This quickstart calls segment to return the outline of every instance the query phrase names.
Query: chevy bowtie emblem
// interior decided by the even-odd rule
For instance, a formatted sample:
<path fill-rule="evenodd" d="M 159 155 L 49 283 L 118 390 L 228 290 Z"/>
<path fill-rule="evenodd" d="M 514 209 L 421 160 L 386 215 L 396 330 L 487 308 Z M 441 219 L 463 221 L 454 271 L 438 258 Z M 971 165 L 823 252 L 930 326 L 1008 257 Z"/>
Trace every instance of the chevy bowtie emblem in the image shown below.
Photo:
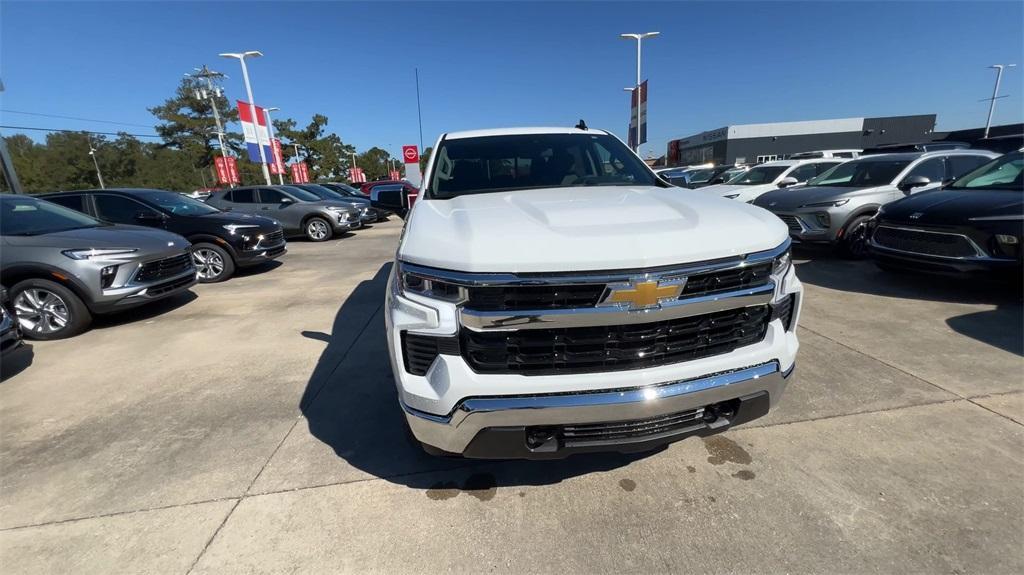
<path fill-rule="evenodd" d="M 916 213 L 912 213 L 909 217 L 911 219 L 919 219 L 924 214 L 921 212 L 914 212 Z"/>
<path fill-rule="evenodd" d="M 672 280 L 660 282 L 652 279 L 643 279 L 621 284 L 609 284 L 606 289 L 604 297 L 599 305 L 606 306 L 626 307 L 630 309 L 646 309 L 660 306 L 661 302 L 671 301 L 677 299 L 686 283 L 686 277 Z"/>

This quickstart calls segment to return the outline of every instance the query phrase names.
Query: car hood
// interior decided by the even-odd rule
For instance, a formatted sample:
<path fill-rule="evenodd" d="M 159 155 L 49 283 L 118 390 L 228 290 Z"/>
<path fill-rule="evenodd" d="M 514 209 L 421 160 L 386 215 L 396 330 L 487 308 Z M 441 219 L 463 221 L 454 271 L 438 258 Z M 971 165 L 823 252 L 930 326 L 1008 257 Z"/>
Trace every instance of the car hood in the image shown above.
<path fill-rule="evenodd" d="M 780 212 L 795 210 L 801 206 L 810 203 L 826 202 L 863 195 L 868 195 L 885 190 L 889 186 L 880 186 L 864 188 L 856 188 L 832 186 L 802 186 L 775 190 L 763 194 L 754 201 L 754 205 L 773 211 Z"/>
<path fill-rule="evenodd" d="M 885 220 L 927 224 L 965 224 L 970 218 L 1008 216 L 1020 217 L 1024 209 L 1024 195 L 1018 190 L 967 190 L 947 188 L 916 194 L 885 205 L 881 219 Z"/>
<path fill-rule="evenodd" d="M 370 198 L 345 197 L 347 198 L 336 200 L 332 200 L 335 201 L 345 203 L 351 205 L 356 205 L 360 207 L 365 206 L 370 204 Z"/>
<path fill-rule="evenodd" d="M 169 232 L 148 227 L 125 225 L 108 225 L 99 227 L 74 230 L 31 236 L 4 236 L 9 245 L 23 247 L 43 247 L 67 249 L 104 248 L 136 248 L 141 251 L 148 252 L 180 251 L 191 245 L 183 237 Z"/>
<path fill-rule="evenodd" d="M 238 212 L 222 212 L 195 216 L 190 216 L 205 222 L 210 222 L 225 225 L 233 224 L 242 225 L 259 225 L 261 229 L 270 229 L 278 227 L 280 224 L 275 220 L 266 217 Z"/>
<path fill-rule="evenodd" d="M 343 208 L 357 212 L 358 212 L 358 208 L 354 207 L 352 204 L 337 200 L 322 200 L 315 202 L 306 202 L 307 204 L 326 208 L 327 207 L 334 207 Z"/>
<path fill-rule="evenodd" d="M 771 249 L 784 242 L 789 235 L 784 223 L 763 210 L 694 190 L 640 186 L 602 186 L 594 187 L 561 188 L 463 195 L 449 200 L 419 200 L 412 208 L 399 251 L 399 259 L 422 265 L 466 272 L 551 272 L 640 268 L 709 260 Z"/>

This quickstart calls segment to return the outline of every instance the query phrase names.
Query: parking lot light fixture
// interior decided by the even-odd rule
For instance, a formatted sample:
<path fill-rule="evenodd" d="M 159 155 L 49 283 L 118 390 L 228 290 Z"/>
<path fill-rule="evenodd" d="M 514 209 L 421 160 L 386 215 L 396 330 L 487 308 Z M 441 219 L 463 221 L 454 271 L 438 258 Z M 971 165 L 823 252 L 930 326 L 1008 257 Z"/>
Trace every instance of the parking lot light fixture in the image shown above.
<path fill-rule="evenodd" d="M 636 80 L 637 108 L 636 137 L 634 150 L 639 154 L 641 129 L 640 114 L 640 105 L 642 100 L 641 87 L 642 80 L 641 73 L 641 47 L 643 39 L 655 37 L 661 34 L 655 30 L 654 32 L 638 33 L 624 33 L 619 36 L 624 39 L 635 39 L 637 47 Z"/>
<path fill-rule="evenodd" d="M 257 114 L 252 90 L 246 64 L 246 58 L 260 57 L 264 55 L 259 51 L 248 51 L 240 53 L 224 53 L 218 54 L 222 57 L 229 58 L 234 58 L 240 61 L 245 86 L 250 106 L 250 114 L 253 120 L 254 124 L 257 123 Z M 259 140 L 258 131 L 257 132 L 257 146 L 261 160 L 262 171 L 267 185 L 272 185 L 266 155 Z"/>

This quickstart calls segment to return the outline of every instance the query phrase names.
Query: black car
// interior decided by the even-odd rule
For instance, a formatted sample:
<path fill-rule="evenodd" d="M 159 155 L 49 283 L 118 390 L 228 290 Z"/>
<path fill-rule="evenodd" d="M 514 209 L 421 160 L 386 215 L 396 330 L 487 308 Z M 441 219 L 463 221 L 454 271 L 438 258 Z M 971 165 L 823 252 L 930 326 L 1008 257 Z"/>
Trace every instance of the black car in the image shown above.
<path fill-rule="evenodd" d="M 1020 279 L 1023 270 L 1021 242 L 1024 238 L 1024 154 L 1018 151 L 997 158 L 962 177 L 945 188 L 913 195 L 885 205 L 871 222 L 868 232 L 870 252 L 883 269 L 905 269 L 943 273 L 996 275 Z"/>
<path fill-rule="evenodd" d="M 231 276 L 236 268 L 256 265 L 278 257 L 286 252 L 286 243 L 281 225 L 276 221 L 269 218 L 246 214 L 225 212 L 200 201 L 177 193 L 162 190 L 117 188 L 101 190 L 85 190 L 47 194 L 40 196 L 47 200 L 112 223 L 140 225 L 161 228 L 185 237 L 192 245 L 192 255 L 200 282 L 207 283 L 223 281 Z"/>
<path fill-rule="evenodd" d="M 290 184 L 294 187 L 297 187 L 312 193 L 324 200 L 344 202 L 359 210 L 360 219 L 361 223 L 366 224 L 374 223 L 381 219 L 380 211 L 370 206 L 370 200 L 364 196 L 354 197 L 338 192 L 322 184 Z"/>

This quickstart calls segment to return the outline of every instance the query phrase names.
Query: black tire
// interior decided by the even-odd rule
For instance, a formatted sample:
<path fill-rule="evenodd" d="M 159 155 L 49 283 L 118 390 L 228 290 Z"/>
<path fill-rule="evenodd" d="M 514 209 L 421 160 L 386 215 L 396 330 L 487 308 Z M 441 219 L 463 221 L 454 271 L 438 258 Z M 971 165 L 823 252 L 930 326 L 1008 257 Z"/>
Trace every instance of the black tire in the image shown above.
<path fill-rule="evenodd" d="M 25 337 L 37 340 L 54 340 L 72 337 L 86 330 L 92 321 L 92 315 L 80 298 L 68 288 L 54 281 L 32 278 L 17 283 L 10 289 L 10 301 L 16 312 Z M 44 293 L 52 294 L 61 304 L 48 297 L 39 297 Z M 64 326 L 56 327 L 63 315 Z"/>
<path fill-rule="evenodd" d="M 862 215 L 856 217 L 847 224 L 844 230 L 843 237 L 837 246 L 837 253 L 842 257 L 849 259 L 863 259 L 868 256 L 867 245 L 867 224 L 871 217 L 870 215 Z"/>
<path fill-rule="evenodd" d="M 211 243 L 200 242 L 192 245 L 192 257 L 197 269 L 197 276 L 200 283 L 215 283 L 223 281 L 229 278 L 234 274 L 236 266 L 232 257 L 225 249 Z"/>
<path fill-rule="evenodd" d="M 303 225 L 303 232 L 305 236 L 309 241 L 318 242 L 329 240 L 333 235 L 333 229 L 329 221 L 321 217 L 312 217 L 305 221 Z"/>

